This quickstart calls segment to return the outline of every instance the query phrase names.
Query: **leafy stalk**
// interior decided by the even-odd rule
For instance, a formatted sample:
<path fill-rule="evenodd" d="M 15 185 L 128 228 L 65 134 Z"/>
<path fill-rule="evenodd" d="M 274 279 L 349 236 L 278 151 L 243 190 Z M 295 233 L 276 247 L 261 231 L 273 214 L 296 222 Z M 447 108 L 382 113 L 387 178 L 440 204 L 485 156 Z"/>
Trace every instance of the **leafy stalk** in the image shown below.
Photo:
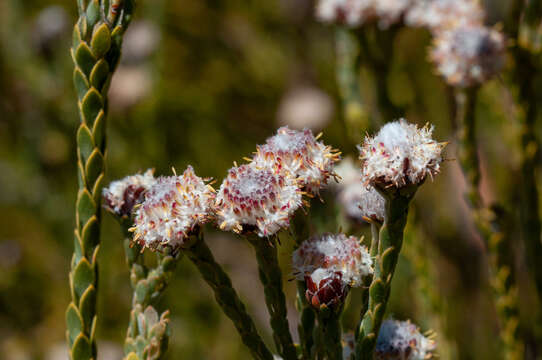
<path fill-rule="evenodd" d="M 253 321 L 232 285 L 231 281 L 229 277 L 215 260 L 209 248 L 206 244 L 202 232 L 199 232 L 192 237 L 190 245 L 183 249 L 187 257 L 192 261 L 208 284 L 214 292 L 216 301 L 227 316 L 231 319 L 240 335 L 243 342 L 249 349 L 254 359 L 261 360 L 272 360 L 273 356 L 259 335 L 255 325 Z"/>
<path fill-rule="evenodd" d="M 286 360 L 293 360 L 297 359 L 296 350 L 291 335 L 287 318 L 287 312 L 285 295 L 283 291 L 282 276 L 282 272 L 279 266 L 277 252 L 276 238 L 264 239 L 260 238 L 255 235 L 248 235 L 247 238 L 254 248 L 258 263 L 260 279 L 263 285 L 266 299 L 266 303 L 270 316 L 270 323 L 273 330 L 273 337 L 279 354 Z"/>
<path fill-rule="evenodd" d="M 517 287 L 513 278 L 513 264 L 508 261 L 509 255 L 508 246 L 509 237 L 504 220 L 507 214 L 498 205 L 490 206 L 484 205 L 479 189 L 481 176 L 476 135 L 476 119 L 475 112 L 477 88 L 462 90 L 456 89 L 456 94 L 457 118 L 456 122 L 459 127 L 458 137 L 459 143 L 458 153 L 460 162 L 467 184 L 466 198 L 472 214 L 476 228 L 483 239 L 488 249 L 489 257 L 491 283 L 498 313 L 501 323 L 501 338 L 504 343 L 504 359 L 523 359 L 523 347 L 519 332 L 519 310 L 517 302 Z"/>
<path fill-rule="evenodd" d="M 391 284 L 403 241 L 403 234 L 407 219 L 409 204 L 417 189 L 417 185 L 411 185 L 401 188 L 393 188 L 379 189 L 386 200 L 386 214 L 384 223 L 380 229 L 378 251 L 375 261 L 373 279 L 369 289 L 369 297 L 368 308 L 357 331 L 356 347 L 355 351 L 357 360 L 372 360 L 377 338 L 384 316 L 391 289 Z"/>
<path fill-rule="evenodd" d="M 96 358 L 97 354 L 95 334 L 96 328 L 96 303 L 98 284 L 98 275 L 97 256 L 100 244 L 101 192 L 104 175 L 105 133 L 106 107 L 108 85 L 119 60 L 123 35 L 131 19 L 134 6 L 133 0 L 118 1 L 90 0 L 78 0 L 79 18 L 74 28 L 71 54 L 75 68 L 73 75 L 78 102 L 80 124 L 77 134 L 77 151 L 78 191 L 76 205 L 76 221 L 74 243 L 74 251 L 69 278 L 71 294 L 71 301 L 66 312 L 67 336 L 70 358 L 80 360 Z"/>
<path fill-rule="evenodd" d="M 334 311 L 332 308 L 323 308 L 318 311 L 318 316 L 319 328 L 321 332 L 321 338 L 328 360 L 342 360 L 343 358 L 341 336 L 342 338 L 342 329 L 340 321 L 340 316 L 342 312 L 342 305 L 341 308 Z"/>

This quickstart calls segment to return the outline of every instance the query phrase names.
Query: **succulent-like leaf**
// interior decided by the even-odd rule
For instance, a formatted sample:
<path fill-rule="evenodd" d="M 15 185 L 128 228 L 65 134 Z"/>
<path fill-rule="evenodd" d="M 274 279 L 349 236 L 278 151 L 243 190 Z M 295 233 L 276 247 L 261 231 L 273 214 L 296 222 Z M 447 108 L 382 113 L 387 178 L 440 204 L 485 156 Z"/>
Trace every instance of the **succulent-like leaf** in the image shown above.
<path fill-rule="evenodd" d="M 82 71 L 86 76 L 90 76 L 89 75 L 96 62 L 96 59 L 92 53 L 91 49 L 89 47 L 86 43 L 82 42 L 76 49 L 74 53 L 75 61 L 77 65 Z"/>
<path fill-rule="evenodd" d="M 93 357 L 92 347 L 88 338 L 83 334 L 79 334 L 74 343 L 71 350 L 71 358 L 74 360 L 87 360 Z"/>
<path fill-rule="evenodd" d="M 94 149 L 92 153 L 89 157 L 86 163 L 85 170 L 87 180 L 88 184 L 94 184 L 97 179 L 103 171 L 104 165 L 104 160 L 102 155 L 98 149 Z"/>
<path fill-rule="evenodd" d="M 79 192 L 76 204 L 76 208 L 77 208 L 80 226 L 84 226 L 88 222 L 91 217 L 95 215 L 97 209 L 94 201 L 88 190 L 84 189 Z"/>
<path fill-rule="evenodd" d="M 94 33 L 91 40 L 91 48 L 94 54 L 97 58 L 101 58 L 106 54 L 109 49 L 111 45 L 111 34 L 108 26 L 104 23 L 97 28 Z"/>
<path fill-rule="evenodd" d="M 83 320 L 77 309 L 72 302 L 68 307 L 66 314 L 66 319 L 68 336 L 68 340 L 70 347 L 74 342 L 75 340 L 81 332 L 83 327 Z"/>
<path fill-rule="evenodd" d="M 92 70 L 90 77 L 90 84 L 94 87 L 100 92 L 105 84 L 109 76 L 109 65 L 103 59 L 98 61 Z"/>
<path fill-rule="evenodd" d="M 92 152 L 95 146 L 92 135 L 90 131 L 86 125 L 82 124 L 79 128 L 77 132 L 77 143 L 80 154 L 85 163 Z M 84 174 L 84 169 L 82 173 Z"/>
<path fill-rule="evenodd" d="M 93 127 L 96 118 L 101 111 L 103 111 L 104 104 L 101 96 L 96 89 L 92 88 L 85 96 L 81 101 L 81 111 L 85 122 L 89 124 L 90 127 Z"/>
<path fill-rule="evenodd" d="M 98 245 L 99 239 L 99 235 L 100 229 L 98 221 L 94 214 L 84 226 L 82 230 L 82 234 L 81 239 L 82 245 L 85 250 L 85 257 L 91 258 L 93 249 Z"/>
<path fill-rule="evenodd" d="M 93 285 L 90 285 L 82 295 L 80 299 L 79 307 L 86 329 L 90 329 L 94 316 L 96 309 L 96 290 Z"/>

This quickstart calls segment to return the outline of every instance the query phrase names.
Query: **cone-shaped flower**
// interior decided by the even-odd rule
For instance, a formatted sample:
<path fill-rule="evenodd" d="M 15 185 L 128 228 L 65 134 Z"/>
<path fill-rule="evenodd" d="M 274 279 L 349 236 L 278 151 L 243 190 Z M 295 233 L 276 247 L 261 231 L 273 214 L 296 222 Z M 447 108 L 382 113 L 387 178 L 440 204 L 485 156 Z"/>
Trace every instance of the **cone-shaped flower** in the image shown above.
<path fill-rule="evenodd" d="M 475 86 L 486 82 L 499 72 L 504 65 L 505 47 L 504 36 L 499 31 L 480 25 L 474 25 L 456 26 L 449 30 L 439 33 L 435 39 L 429 56 L 436 65 L 438 73 L 445 78 L 446 82 L 453 86 L 464 87 Z"/>
<path fill-rule="evenodd" d="M 382 323 L 378 337 L 375 352 L 375 359 L 380 360 L 423 360 L 432 358 L 432 353 L 435 349 L 435 341 L 421 334 L 417 326 L 408 321 L 397 321 L 392 319 L 388 319 Z"/>
<path fill-rule="evenodd" d="M 365 246 L 360 245 L 360 239 L 353 236 L 348 237 L 343 234 L 331 234 L 327 233 L 319 236 L 315 236 L 304 241 L 294 252 L 292 256 L 292 264 L 294 274 L 298 280 L 306 282 L 307 288 L 306 294 L 308 302 L 316 308 L 327 307 L 333 307 L 340 304 L 345 298 L 350 287 L 358 287 L 362 285 L 364 277 L 373 273 L 372 260 Z"/>
<path fill-rule="evenodd" d="M 223 230 L 229 230 L 239 233 L 245 230 L 254 230 L 261 237 L 273 235 L 281 229 L 289 226 L 290 218 L 302 203 L 301 192 L 295 179 L 276 172 L 269 168 L 256 166 L 253 161 L 252 163 L 230 169 L 217 194 L 215 206 L 219 227 Z"/>
<path fill-rule="evenodd" d="M 339 153 L 333 151 L 331 147 L 323 144 L 323 142 L 317 140 L 309 129 L 305 129 L 301 131 L 293 130 L 286 127 L 282 127 L 278 129 L 277 134 L 267 139 L 266 143 L 257 147 L 257 152 L 253 159 L 254 166 L 273 169 L 277 172 L 296 178 L 299 186 L 310 193 L 318 194 L 320 189 L 328 183 L 329 178 L 333 176 L 333 165 L 339 158 Z"/>
<path fill-rule="evenodd" d="M 108 187 L 103 189 L 102 193 L 104 201 L 104 207 L 110 212 L 120 217 L 127 216 L 131 216 L 133 208 L 143 200 L 143 194 L 154 184 L 155 179 L 153 175 L 153 169 L 149 169 L 143 174 L 139 174 L 123 177 L 125 178 L 112 182 Z"/>
<path fill-rule="evenodd" d="M 375 137 L 366 137 L 363 145 L 359 147 L 362 164 L 362 171 L 364 179 L 369 183 L 383 188 L 393 186 L 398 188 L 412 184 L 416 185 L 422 183 L 428 175 L 432 177 L 439 172 L 442 159 L 441 152 L 445 144 L 437 142 L 431 138 L 433 127 L 428 125 L 421 128 L 414 124 L 410 124 L 404 118 L 384 125 Z"/>
<path fill-rule="evenodd" d="M 385 201 L 382 195 L 372 186 L 367 184 L 362 178 L 361 169 L 356 166 L 351 158 L 346 158 L 339 163 L 335 168 L 335 172 L 341 179 L 335 186 L 337 193 L 337 199 L 348 216 L 353 219 L 359 221 L 363 219 L 368 220 L 368 219 L 381 222 L 384 220 L 385 206 Z"/>
<path fill-rule="evenodd" d="M 196 227 L 210 220 L 211 209 L 215 197 L 214 190 L 195 174 L 192 167 L 188 166 L 181 176 L 171 176 L 158 178 L 153 186 L 146 192 L 144 201 L 136 210 L 134 226 L 129 230 L 134 232 L 134 240 L 151 249 L 155 249 L 160 246 L 167 246 L 176 248 L 182 245 Z"/>
<path fill-rule="evenodd" d="M 439 32 L 448 30 L 458 26 L 473 25 L 482 25 L 484 20 L 484 11 L 479 1 L 475 0 L 416 0 L 405 16 L 405 21 L 409 26 L 425 27 L 435 34 Z"/>

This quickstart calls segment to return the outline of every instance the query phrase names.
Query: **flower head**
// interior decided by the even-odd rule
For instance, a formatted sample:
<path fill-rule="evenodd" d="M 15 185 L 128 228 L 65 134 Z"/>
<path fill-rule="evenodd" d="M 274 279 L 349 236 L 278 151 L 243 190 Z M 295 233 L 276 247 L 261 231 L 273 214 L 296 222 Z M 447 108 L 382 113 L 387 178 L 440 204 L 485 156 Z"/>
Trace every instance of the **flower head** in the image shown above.
<path fill-rule="evenodd" d="M 221 185 L 216 198 L 215 209 L 221 229 L 241 233 L 244 224 L 254 228 L 260 237 L 271 236 L 281 229 L 289 226 L 290 217 L 302 204 L 301 193 L 295 179 L 276 172 L 271 169 L 258 167 L 253 163 L 231 168 L 226 178 Z"/>
<path fill-rule="evenodd" d="M 310 238 L 302 243 L 292 256 L 292 263 L 294 274 L 298 280 L 305 280 L 307 287 L 306 298 L 314 307 L 319 308 L 323 306 L 330 307 L 343 301 L 346 296 L 349 287 L 360 287 L 365 276 L 373 273 L 372 260 L 365 246 L 361 245 L 359 239 L 353 236 L 348 237 L 343 234 L 325 234 Z"/>
<path fill-rule="evenodd" d="M 385 201 L 382 195 L 372 186 L 366 184 L 362 177 L 361 170 L 355 166 L 352 158 L 346 158 L 339 163 L 335 168 L 335 172 L 341 179 L 335 187 L 337 190 L 337 199 L 348 216 L 353 219 L 357 220 L 368 219 L 382 222 L 384 220 L 385 206 Z"/>
<path fill-rule="evenodd" d="M 410 184 L 418 184 L 424 181 L 427 175 L 432 176 L 438 173 L 440 168 L 442 150 L 445 144 L 437 142 L 431 138 L 433 127 L 427 125 L 421 128 L 414 124 L 410 124 L 404 118 L 394 122 L 389 123 L 382 127 L 377 135 L 373 137 L 366 137 L 363 145 L 359 147 L 363 176 L 369 183 L 374 184 L 392 185 L 396 187 L 400 187 Z"/>
<path fill-rule="evenodd" d="M 326 185 L 330 177 L 333 177 L 333 165 L 339 158 L 339 154 L 333 151 L 331 147 L 325 145 L 315 137 L 310 130 L 306 129 L 302 131 L 293 130 L 286 127 L 282 127 L 278 129 L 277 134 L 267 139 L 266 144 L 258 146 L 257 151 L 253 159 L 253 164 L 258 167 L 273 169 L 277 172 L 296 178 L 299 185 L 307 191 L 311 193 L 317 194 L 320 188 Z"/>
<path fill-rule="evenodd" d="M 421 360 L 430 359 L 435 348 L 435 341 L 422 335 L 417 327 L 408 321 L 397 321 L 392 319 L 388 319 L 382 323 L 377 341 L 375 353 L 376 360 Z"/>
<path fill-rule="evenodd" d="M 121 180 L 113 181 L 108 187 L 103 189 L 102 193 L 104 201 L 104 207 L 109 211 L 120 217 L 131 215 L 133 207 L 142 201 L 144 193 L 154 184 L 155 180 L 152 169 L 148 169 L 144 174 L 138 174 L 125 177 Z"/>
<path fill-rule="evenodd" d="M 208 221 L 215 195 L 214 190 L 195 174 L 192 167 L 188 166 L 181 176 L 171 176 L 158 178 L 155 183 L 145 194 L 145 198 L 141 206 L 137 208 L 134 225 L 130 230 L 134 232 L 134 240 L 151 249 L 155 249 L 159 246 L 166 246 L 177 247 L 183 245 L 186 239 L 196 227 Z"/>
<path fill-rule="evenodd" d="M 406 23 L 411 26 L 426 27 L 434 33 L 451 29 L 455 27 L 470 25 L 479 25 L 483 24 L 485 14 L 480 2 L 476 0 L 417 0 L 408 11 L 406 15 Z"/>
<path fill-rule="evenodd" d="M 430 54 L 432 61 L 436 64 L 438 73 L 452 86 L 467 87 L 484 83 L 498 73 L 504 64 L 505 46 L 504 36 L 499 31 L 480 25 L 469 25 L 456 27 L 438 34 L 434 41 Z"/>

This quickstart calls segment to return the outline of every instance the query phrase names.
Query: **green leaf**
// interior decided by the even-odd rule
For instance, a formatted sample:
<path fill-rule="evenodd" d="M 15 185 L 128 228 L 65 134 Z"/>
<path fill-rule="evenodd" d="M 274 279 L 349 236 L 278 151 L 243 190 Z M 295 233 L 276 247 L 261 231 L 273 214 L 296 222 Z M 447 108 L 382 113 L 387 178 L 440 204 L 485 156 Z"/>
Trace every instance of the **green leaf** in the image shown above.
<path fill-rule="evenodd" d="M 92 193 L 94 202 L 98 208 L 100 207 L 102 196 L 102 185 L 104 178 L 104 173 L 102 172 L 97 179 L 92 189 Z"/>
<path fill-rule="evenodd" d="M 102 58 L 107 52 L 111 46 L 111 34 L 109 29 L 106 24 L 101 24 L 95 31 L 92 37 L 91 42 L 91 48 L 94 54 L 98 58 Z"/>
<path fill-rule="evenodd" d="M 104 104 L 101 96 L 96 89 L 92 88 L 89 91 L 81 101 L 81 109 L 83 116 L 84 121 L 92 128 L 96 119 L 96 118 L 101 111 L 103 111 Z"/>
<path fill-rule="evenodd" d="M 79 229 L 75 229 L 74 232 L 74 254 L 76 257 L 78 263 L 79 259 L 83 256 L 83 246 L 79 231 Z"/>
<path fill-rule="evenodd" d="M 374 281 L 369 290 L 370 293 L 370 297 L 376 302 L 380 302 L 384 299 L 385 293 L 385 288 L 384 284 L 381 279 L 378 279 Z"/>
<path fill-rule="evenodd" d="M 89 75 L 96 62 L 96 58 L 95 58 L 87 44 L 83 42 L 76 48 L 74 58 L 77 65 L 87 77 Z"/>
<path fill-rule="evenodd" d="M 83 166 L 81 161 L 78 161 L 77 164 L 77 171 L 78 187 L 81 188 L 85 187 L 86 185 L 85 177 L 84 172 Z"/>
<path fill-rule="evenodd" d="M 136 302 L 140 304 L 142 304 L 146 302 L 149 296 L 150 291 L 146 281 L 140 281 L 137 285 L 135 290 Z"/>
<path fill-rule="evenodd" d="M 174 270 L 176 266 L 176 260 L 171 256 L 167 256 L 162 259 L 161 264 L 162 267 L 164 272 L 170 272 Z"/>
<path fill-rule="evenodd" d="M 116 26 L 113 30 L 111 34 L 111 38 L 112 42 L 110 50 L 106 56 L 107 60 L 110 65 L 112 72 L 116 67 L 120 58 L 122 41 L 123 29 L 121 26 Z"/>
<path fill-rule="evenodd" d="M 79 226 L 82 227 L 89 221 L 91 217 L 95 215 L 97 210 L 95 203 L 87 189 L 83 189 L 79 191 L 78 198 L 76 204 L 78 218 L 79 222 Z"/>
<path fill-rule="evenodd" d="M 102 173 L 104 168 L 104 164 L 103 157 L 98 150 L 99 149 L 94 149 L 94 150 L 88 159 L 85 168 L 86 177 L 88 186 L 92 187 L 100 174 Z"/>
<path fill-rule="evenodd" d="M 95 273 L 94 269 L 88 261 L 87 259 L 83 258 L 76 267 L 74 271 L 73 282 L 74 280 L 74 287 L 76 295 L 80 298 L 85 292 L 89 286 L 93 285 L 95 281 Z"/>
<path fill-rule="evenodd" d="M 87 8 L 86 12 L 86 16 L 88 24 L 91 28 L 97 23 L 100 18 L 100 8 L 98 0 L 91 0 Z"/>
<path fill-rule="evenodd" d="M 382 273 L 385 274 L 390 274 L 396 263 L 397 258 L 397 254 L 395 251 L 394 253 L 395 247 L 391 246 L 384 251 L 381 257 L 382 261 L 381 265 Z"/>
<path fill-rule="evenodd" d="M 85 329 L 90 330 L 93 319 L 96 313 L 96 288 L 91 284 L 87 289 L 82 295 L 80 299 L 80 303 L 79 305 L 84 325 L 85 323 Z"/>
<path fill-rule="evenodd" d="M 72 35 L 72 46 L 75 50 L 78 47 L 82 40 L 81 38 L 81 34 L 79 24 L 77 23 L 74 27 Z"/>
<path fill-rule="evenodd" d="M 70 303 L 66 312 L 66 321 L 68 333 L 68 339 L 70 347 L 72 346 L 79 333 L 81 333 L 83 325 L 83 320 L 80 315 L 77 309 L 73 303 Z"/>
<path fill-rule="evenodd" d="M 71 351 L 71 359 L 76 360 L 88 360 L 92 359 L 92 348 L 90 342 L 87 337 L 82 334 L 80 334 L 75 341 Z"/>
<path fill-rule="evenodd" d="M 102 59 L 97 62 L 92 71 L 90 75 L 90 84 L 94 87 L 101 92 L 102 88 L 105 84 L 108 78 L 109 74 L 109 66 L 106 61 Z"/>
<path fill-rule="evenodd" d="M 84 226 L 82 230 L 82 234 L 81 239 L 82 245 L 85 250 L 85 257 L 90 258 L 93 254 L 94 249 L 99 242 L 99 235 L 100 229 L 99 224 L 95 215 L 94 214 Z"/>
<path fill-rule="evenodd" d="M 80 100 L 84 97 L 88 90 L 90 86 L 84 74 L 77 67 L 76 69 L 75 67 L 73 76 L 74 84 L 79 101 Z"/>
<path fill-rule="evenodd" d="M 85 124 L 80 124 L 77 134 L 77 142 L 78 146 L 83 162 L 86 162 L 93 150 L 95 146 L 92 136 L 91 132 Z"/>
<path fill-rule="evenodd" d="M 95 146 L 103 153 L 105 149 L 104 139 L 105 139 L 104 135 L 105 131 L 105 116 L 104 112 L 100 112 L 98 116 L 95 121 L 93 128 L 92 127 L 92 132 L 94 140 Z"/>

